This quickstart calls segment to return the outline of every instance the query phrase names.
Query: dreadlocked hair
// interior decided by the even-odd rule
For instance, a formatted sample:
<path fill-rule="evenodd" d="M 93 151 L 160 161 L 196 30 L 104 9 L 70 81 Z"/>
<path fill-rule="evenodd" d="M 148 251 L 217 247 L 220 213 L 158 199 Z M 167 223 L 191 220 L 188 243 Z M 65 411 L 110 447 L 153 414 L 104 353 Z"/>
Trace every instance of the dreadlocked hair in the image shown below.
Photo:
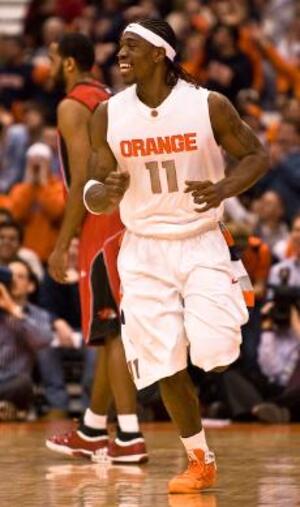
<path fill-rule="evenodd" d="M 173 29 L 166 21 L 157 19 L 142 19 L 144 20 L 137 21 L 137 23 L 161 37 L 176 51 L 177 47 L 177 41 L 176 36 Z M 177 83 L 179 79 L 181 79 L 193 85 L 197 88 L 200 86 L 200 83 L 189 73 L 185 71 L 179 63 L 172 61 L 167 57 L 165 58 L 167 69 L 166 80 L 166 84 L 171 87 L 174 87 Z"/>

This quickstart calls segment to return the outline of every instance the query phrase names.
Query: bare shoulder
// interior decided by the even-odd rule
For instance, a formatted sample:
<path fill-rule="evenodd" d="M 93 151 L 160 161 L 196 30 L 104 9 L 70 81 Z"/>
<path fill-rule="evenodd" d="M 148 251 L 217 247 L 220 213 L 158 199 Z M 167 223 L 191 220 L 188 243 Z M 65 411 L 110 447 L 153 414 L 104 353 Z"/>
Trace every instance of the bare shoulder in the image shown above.
<path fill-rule="evenodd" d="M 106 125 L 107 125 L 108 115 L 108 100 L 100 103 L 99 104 L 92 115 L 92 121 L 98 123 L 103 123 Z"/>
<path fill-rule="evenodd" d="M 58 128 L 63 132 L 73 132 L 80 128 L 84 125 L 87 126 L 91 115 L 91 113 L 87 107 L 83 104 L 77 101 L 72 99 L 66 98 L 59 104 L 57 113 L 58 119 Z"/>
<path fill-rule="evenodd" d="M 210 118 L 214 133 L 217 141 L 219 142 L 219 138 L 222 133 L 223 132 L 229 129 L 237 129 L 240 124 L 243 123 L 238 113 L 232 103 L 223 95 L 219 93 L 215 92 L 210 92 L 208 99 Z"/>
<path fill-rule="evenodd" d="M 107 130 L 108 122 L 108 101 L 100 103 L 95 110 L 92 115 L 89 122 L 90 132 L 91 138 L 106 139 Z"/>
<path fill-rule="evenodd" d="M 208 99 L 210 119 L 214 135 L 217 143 L 225 149 L 229 155 L 232 155 L 237 158 L 240 158 L 246 155 L 259 152 L 264 155 L 264 149 L 256 135 L 253 131 L 241 118 L 239 114 L 231 102 L 224 96 L 215 92 L 210 92 Z"/>

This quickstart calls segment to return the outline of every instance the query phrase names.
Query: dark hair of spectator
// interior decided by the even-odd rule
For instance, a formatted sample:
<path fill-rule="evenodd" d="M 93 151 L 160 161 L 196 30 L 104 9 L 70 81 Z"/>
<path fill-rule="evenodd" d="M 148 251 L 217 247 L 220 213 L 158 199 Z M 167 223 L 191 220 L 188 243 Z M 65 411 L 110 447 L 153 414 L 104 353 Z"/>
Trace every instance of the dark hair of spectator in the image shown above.
<path fill-rule="evenodd" d="M 0 224 L 1 226 L 4 222 L 5 224 L 14 220 L 13 219 L 11 212 L 8 209 L 1 207 L 0 208 L 0 215 L 6 216 L 5 217 L 5 221 L 1 223 Z"/>
<path fill-rule="evenodd" d="M 74 58 L 79 70 L 85 72 L 90 71 L 94 64 L 95 58 L 94 46 L 93 45 L 89 38 L 82 34 L 78 33 L 68 33 L 61 38 L 59 42 L 58 50 L 60 55 L 64 58 Z"/>
<path fill-rule="evenodd" d="M 27 261 L 22 258 L 18 257 L 14 258 L 9 264 L 13 263 L 17 263 L 21 264 L 26 268 L 28 276 L 29 281 L 34 284 L 34 293 L 38 290 L 39 286 L 39 282 L 37 277 L 35 273 L 33 271 L 31 267 L 28 263 Z"/>
<path fill-rule="evenodd" d="M 23 243 L 24 234 L 21 225 L 16 222 L 12 220 L 8 221 L 1 224 L 0 225 L 0 232 L 5 229 L 13 229 L 17 232 L 20 245 Z"/>
<path fill-rule="evenodd" d="M 177 47 L 177 41 L 176 36 L 174 31 L 171 27 L 166 21 L 157 19 L 147 19 L 138 21 L 140 25 L 158 35 L 162 38 L 176 51 Z M 179 64 L 173 61 L 166 57 L 167 72 L 166 79 L 166 85 L 173 87 L 177 84 L 178 79 L 181 79 L 187 82 L 192 84 L 197 87 L 200 85 L 196 79 L 182 68 Z"/>

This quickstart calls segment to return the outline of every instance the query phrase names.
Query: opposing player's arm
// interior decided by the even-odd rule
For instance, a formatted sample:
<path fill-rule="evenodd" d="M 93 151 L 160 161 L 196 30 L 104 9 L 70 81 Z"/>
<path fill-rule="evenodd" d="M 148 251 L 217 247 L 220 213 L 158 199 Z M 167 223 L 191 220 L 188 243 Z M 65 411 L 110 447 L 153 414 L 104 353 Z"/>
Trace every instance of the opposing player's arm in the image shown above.
<path fill-rule="evenodd" d="M 90 145 L 88 129 L 88 124 L 90 116 L 90 111 L 83 105 L 71 99 L 66 98 L 59 106 L 58 111 L 58 129 L 66 144 L 69 170 L 71 179 L 64 217 L 57 240 L 55 248 L 48 261 L 50 274 L 59 282 L 63 282 L 65 279 L 67 263 L 67 252 L 71 240 L 76 234 L 81 224 L 86 212 L 83 202 L 82 197 L 83 188 L 87 178 L 88 161 L 90 156 Z"/>
<path fill-rule="evenodd" d="M 108 213 L 117 207 L 125 192 L 129 183 L 129 177 L 127 173 L 123 173 L 117 172 L 117 162 L 107 142 L 108 108 L 107 102 L 99 105 L 92 117 L 90 123 L 90 138 L 92 151 L 89 164 L 89 170 L 88 174 L 89 178 L 84 190 L 84 201 L 88 210 L 95 214 L 102 213 Z"/>
<path fill-rule="evenodd" d="M 227 98 L 215 92 L 211 92 L 209 96 L 209 105 L 210 119 L 216 141 L 229 155 L 237 161 L 235 165 L 230 171 L 226 171 L 226 177 L 220 181 L 214 184 L 210 181 L 200 182 L 187 182 L 187 192 L 191 192 L 194 198 L 194 202 L 203 206 L 197 211 L 202 212 L 217 206 L 226 198 L 238 195 L 250 187 L 265 174 L 268 168 L 268 157 L 265 150 L 250 127 L 243 121 L 233 106 Z"/>

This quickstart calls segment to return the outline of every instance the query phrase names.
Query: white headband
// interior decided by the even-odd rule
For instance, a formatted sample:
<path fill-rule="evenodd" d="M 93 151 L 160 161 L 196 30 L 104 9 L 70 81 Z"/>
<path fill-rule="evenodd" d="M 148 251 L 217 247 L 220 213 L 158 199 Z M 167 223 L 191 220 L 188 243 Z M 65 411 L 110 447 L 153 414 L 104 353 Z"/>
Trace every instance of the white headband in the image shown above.
<path fill-rule="evenodd" d="M 156 34 L 150 30 L 137 23 L 130 23 L 125 29 L 123 33 L 130 32 L 134 33 L 134 34 L 138 35 L 153 45 L 157 47 L 162 47 L 166 50 L 166 55 L 172 62 L 176 56 L 176 52 L 171 45 L 167 42 L 160 36 Z"/>

